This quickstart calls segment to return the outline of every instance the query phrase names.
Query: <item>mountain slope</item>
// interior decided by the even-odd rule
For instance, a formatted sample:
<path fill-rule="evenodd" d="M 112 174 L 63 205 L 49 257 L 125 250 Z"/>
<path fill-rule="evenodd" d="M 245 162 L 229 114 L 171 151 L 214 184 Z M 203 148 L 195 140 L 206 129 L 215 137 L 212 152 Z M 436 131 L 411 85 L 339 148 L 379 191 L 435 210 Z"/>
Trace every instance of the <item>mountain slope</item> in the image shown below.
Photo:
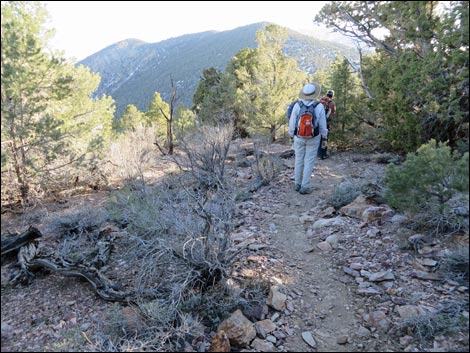
<path fill-rule="evenodd" d="M 192 98 L 205 68 L 214 67 L 222 72 L 231 58 L 243 48 L 256 48 L 256 32 L 264 27 L 267 23 L 257 23 L 231 30 L 219 32 L 211 31 L 185 35 L 156 43 L 148 43 L 135 39 L 128 39 L 112 45 L 77 63 L 90 67 L 91 71 L 100 73 L 102 79 L 96 95 L 100 96 L 104 94 L 112 96 L 116 102 L 116 114 L 120 115 L 128 104 L 134 104 L 140 111 L 146 111 L 155 91 L 159 92 L 165 101 L 169 101 L 170 85 L 170 78 L 174 81 L 179 101 L 187 107 L 192 106 Z M 310 74 L 328 66 L 335 58 L 337 54 L 354 55 L 353 50 L 344 46 L 321 41 L 289 30 L 289 37 L 285 46 L 285 54 L 296 59 L 300 67 Z"/>

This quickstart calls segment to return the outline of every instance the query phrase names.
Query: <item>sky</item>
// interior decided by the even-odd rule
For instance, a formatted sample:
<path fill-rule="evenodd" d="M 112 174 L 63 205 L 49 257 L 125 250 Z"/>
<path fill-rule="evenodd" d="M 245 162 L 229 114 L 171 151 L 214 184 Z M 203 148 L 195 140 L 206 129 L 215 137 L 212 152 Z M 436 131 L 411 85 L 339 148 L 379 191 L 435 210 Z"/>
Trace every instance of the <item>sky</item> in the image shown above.
<path fill-rule="evenodd" d="M 187 34 L 213 30 L 218 31 L 230 30 L 242 26 L 263 21 L 272 22 L 308 35 L 319 29 L 313 22 L 315 16 L 327 1 L 310 2 L 296 1 L 274 1 L 270 2 L 252 1 L 134 1 L 42 1 L 46 6 L 50 17 L 46 27 L 56 30 L 55 35 L 50 42 L 53 48 L 63 51 L 66 57 L 74 61 L 79 61 L 119 41 L 131 38 L 139 39 L 149 43 L 159 42 L 163 40 Z"/>

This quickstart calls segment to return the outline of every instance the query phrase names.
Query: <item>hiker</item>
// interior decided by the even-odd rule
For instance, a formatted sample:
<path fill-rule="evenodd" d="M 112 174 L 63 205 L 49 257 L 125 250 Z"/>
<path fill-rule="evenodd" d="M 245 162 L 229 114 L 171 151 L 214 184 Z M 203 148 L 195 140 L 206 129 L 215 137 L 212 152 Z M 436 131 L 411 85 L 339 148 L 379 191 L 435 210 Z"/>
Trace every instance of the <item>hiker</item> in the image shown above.
<path fill-rule="evenodd" d="M 303 194 L 309 194 L 313 191 L 310 186 L 310 180 L 314 165 L 314 161 L 320 144 L 321 137 L 327 138 L 328 134 L 324 106 L 315 100 L 321 95 L 321 86 L 317 83 L 308 83 L 302 89 L 299 94 L 299 100 L 294 106 L 289 121 L 289 136 L 294 138 L 295 164 L 294 168 L 295 182 L 295 190 Z M 309 116 L 313 119 L 310 122 L 305 118 Z"/>
<path fill-rule="evenodd" d="M 332 90 L 328 90 L 325 96 L 320 99 L 320 102 L 324 105 L 326 118 L 326 122 L 328 131 L 330 131 L 330 122 L 336 112 L 336 105 L 334 99 L 333 101 L 334 91 Z M 326 140 L 322 138 L 318 150 L 317 156 L 322 159 L 325 159 L 329 157 L 327 153 L 327 138 Z"/>

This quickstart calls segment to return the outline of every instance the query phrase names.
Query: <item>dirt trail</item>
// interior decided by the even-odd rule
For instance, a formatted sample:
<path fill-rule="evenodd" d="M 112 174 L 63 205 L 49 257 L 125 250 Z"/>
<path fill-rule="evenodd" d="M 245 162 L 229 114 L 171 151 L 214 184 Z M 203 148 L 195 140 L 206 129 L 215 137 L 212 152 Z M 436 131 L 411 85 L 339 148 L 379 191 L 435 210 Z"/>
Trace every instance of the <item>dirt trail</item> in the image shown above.
<path fill-rule="evenodd" d="M 324 253 L 315 246 L 320 240 L 308 235 L 307 225 L 302 223 L 299 217 L 303 214 L 309 214 L 311 210 L 326 198 L 331 190 L 342 176 L 330 167 L 339 161 L 332 159 L 317 162 L 314 170 L 315 174 L 312 179 L 313 193 L 309 195 L 301 195 L 293 190 L 293 180 L 286 180 L 280 186 L 279 194 L 282 207 L 273 222 L 277 230 L 271 238 L 272 247 L 278 250 L 287 266 L 285 275 L 289 278 L 286 284 L 291 293 L 294 310 L 288 318 L 289 326 L 294 328 L 295 333 L 286 339 L 285 350 L 290 351 L 350 351 L 351 347 L 346 344 L 338 344 L 338 340 L 351 336 L 357 325 L 353 310 L 354 302 L 347 286 L 338 281 L 339 272 L 328 253 Z M 310 331 L 316 343 L 315 349 L 310 347 L 302 338 L 302 332 Z"/>

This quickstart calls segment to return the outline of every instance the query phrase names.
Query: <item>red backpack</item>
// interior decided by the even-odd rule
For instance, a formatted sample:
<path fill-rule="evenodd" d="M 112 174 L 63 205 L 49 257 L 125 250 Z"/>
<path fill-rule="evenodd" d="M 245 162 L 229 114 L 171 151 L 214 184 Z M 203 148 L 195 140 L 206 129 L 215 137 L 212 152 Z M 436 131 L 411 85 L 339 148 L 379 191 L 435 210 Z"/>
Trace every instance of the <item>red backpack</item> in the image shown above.
<path fill-rule="evenodd" d="M 302 138 L 311 138 L 317 136 L 319 132 L 318 120 L 315 113 L 315 109 L 319 102 L 317 101 L 307 107 L 302 101 L 299 101 L 300 111 L 297 119 L 295 135 Z"/>
<path fill-rule="evenodd" d="M 325 116 L 327 116 L 330 108 L 330 103 L 332 100 L 331 98 L 327 96 L 323 96 L 322 98 L 321 96 L 320 103 L 324 104 L 323 105 L 325 110 Z"/>

